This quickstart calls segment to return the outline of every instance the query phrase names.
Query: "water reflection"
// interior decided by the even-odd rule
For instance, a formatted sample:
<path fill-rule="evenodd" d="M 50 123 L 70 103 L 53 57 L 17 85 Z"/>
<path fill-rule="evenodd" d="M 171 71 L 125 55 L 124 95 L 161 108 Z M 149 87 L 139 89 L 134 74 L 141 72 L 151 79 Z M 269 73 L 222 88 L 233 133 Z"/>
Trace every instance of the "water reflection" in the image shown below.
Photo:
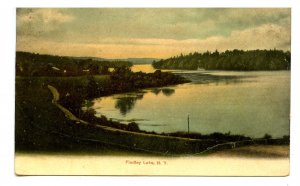
<path fill-rule="evenodd" d="M 162 92 L 164 96 L 170 96 L 175 93 L 175 89 L 171 88 L 153 88 L 155 89 L 151 89 L 150 92 L 156 95 L 158 95 Z"/>
<path fill-rule="evenodd" d="M 145 93 L 148 93 L 146 92 L 141 92 L 134 94 L 135 93 L 127 94 L 124 96 L 120 96 L 115 98 L 115 108 L 119 110 L 122 115 L 124 116 L 130 112 L 134 107 L 137 101 L 143 99 Z M 175 89 L 169 88 L 155 88 L 148 91 L 156 95 L 160 94 L 162 92 L 163 95 L 168 97 L 174 94 L 175 93 Z"/>
<path fill-rule="evenodd" d="M 161 91 L 161 89 L 159 88 L 155 88 L 150 91 L 156 95 L 158 95 Z"/>
<path fill-rule="evenodd" d="M 135 106 L 137 100 L 139 100 L 143 99 L 143 94 L 136 94 L 138 95 L 133 95 L 122 97 L 118 97 L 116 101 L 115 108 L 120 110 L 120 113 L 123 115 L 125 115 L 131 111 L 134 107 L 134 104 Z"/>
<path fill-rule="evenodd" d="M 252 75 L 245 76 L 247 75 L 216 75 L 204 73 L 175 73 L 186 78 L 187 79 L 191 80 L 193 84 L 210 84 L 212 83 L 216 85 L 222 84 L 224 83 L 228 85 L 229 84 L 242 83 L 247 82 L 251 82 L 255 81 L 254 79 L 258 76 Z"/>
<path fill-rule="evenodd" d="M 193 84 L 216 84 L 214 85 L 225 84 L 240 83 L 242 82 L 249 81 L 249 76 L 231 75 L 215 75 L 204 73 L 177 73 L 184 77 L 192 81 Z M 119 110 L 122 115 L 125 116 L 134 108 L 137 101 L 143 99 L 144 95 L 146 92 L 140 92 L 135 94 L 133 93 L 123 96 L 115 98 L 115 108 Z M 167 87 L 163 88 L 154 88 L 147 92 L 147 93 L 150 92 L 157 96 L 161 93 L 165 96 L 169 97 L 173 95 L 175 93 L 175 89 Z M 255 76 L 251 76 L 252 78 Z M 248 80 L 244 79 L 248 78 Z"/>
<path fill-rule="evenodd" d="M 176 86 L 146 89 L 143 93 L 138 92 L 134 93 L 120 94 L 102 98 L 95 101 L 97 103 L 92 108 L 96 108 L 98 115 L 103 114 L 110 118 L 118 119 L 123 122 L 128 123 L 136 120 L 142 130 L 159 132 L 174 132 L 187 130 L 187 122 L 186 117 L 188 112 L 190 115 L 190 131 L 205 134 L 216 132 L 226 133 L 230 130 L 234 134 L 241 134 L 253 137 L 262 137 L 266 132 L 276 138 L 289 134 L 290 82 L 290 72 L 286 71 L 260 72 L 241 72 L 221 71 L 201 72 L 177 71 L 173 72 L 192 80 L 192 82 Z M 163 90 L 167 88 L 175 89 L 174 91 Z M 139 94 L 139 98 L 133 95 Z M 144 94 L 142 98 L 140 94 Z"/>
<path fill-rule="evenodd" d="M 162 92 L 165 96 L 170 96 L 175 93 L 175 90 L 170 88 L 164 88 L 163 87 Z"/>

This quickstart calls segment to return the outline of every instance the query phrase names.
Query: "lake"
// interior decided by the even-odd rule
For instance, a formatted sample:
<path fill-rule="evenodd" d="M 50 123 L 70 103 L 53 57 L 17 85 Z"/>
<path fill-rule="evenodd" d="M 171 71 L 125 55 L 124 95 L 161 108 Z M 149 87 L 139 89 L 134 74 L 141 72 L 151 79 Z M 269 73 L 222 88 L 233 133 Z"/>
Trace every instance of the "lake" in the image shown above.
<path fill-rule="evenodd" d="M 201 70 L 189 71 L 180 70 L 171 72 L 184 76 L 193 82 L 184 84 L 159 88 L 147 89 L 137 92 L 133 92 L 103 97 L 93 100 L 93 108 L 96 110 L 97 116 L 103 115 L 114 120 L 126 123 L 134 121 L 139 124 L 140 129 L 148 131 L 165 132 L 188 131 L 188 115 L 189 117 L 189 128 L 190 132 L 198 132 L 204 134 L 216 132 L 235 134 L 240 134 L 252 137 L 262 137 L 267 133 L 275 137 L 281 137 L 284 135 L 289 135 L 290 99 L 290 71 L 263 71 L 247 72 L 225 71 L 205 71 Z M 153 72 L 154 70 L 151 65 L 134 65 L 132 68 L 133 71 Z"/>

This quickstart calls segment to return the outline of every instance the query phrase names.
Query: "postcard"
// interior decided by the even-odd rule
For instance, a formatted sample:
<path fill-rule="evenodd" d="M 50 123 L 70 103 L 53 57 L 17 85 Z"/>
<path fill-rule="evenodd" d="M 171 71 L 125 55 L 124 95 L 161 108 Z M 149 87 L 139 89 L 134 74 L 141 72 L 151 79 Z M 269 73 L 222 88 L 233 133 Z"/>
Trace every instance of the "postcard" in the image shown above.
<path fill-rule="evenodd" d="M 20 175 L 119 175 L 199 176 L 288 176 L 290 171 L 290 90 L 291 68 L 291 8 L 16 8 L 16 24 L 15 131 L 15 174 Z"/>

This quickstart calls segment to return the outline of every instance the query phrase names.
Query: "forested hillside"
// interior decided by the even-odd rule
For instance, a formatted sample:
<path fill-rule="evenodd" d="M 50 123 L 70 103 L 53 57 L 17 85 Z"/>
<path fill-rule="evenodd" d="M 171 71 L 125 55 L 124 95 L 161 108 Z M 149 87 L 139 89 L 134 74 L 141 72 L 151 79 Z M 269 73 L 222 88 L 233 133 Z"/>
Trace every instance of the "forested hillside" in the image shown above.
<path fill-rule="evenodd" d="M 289 51 L 283 52 L 285 51 L 273 49 L 275 50 L 250 50 L 246 51 L 240 50 L 236 50 L 221 52 L 216 51 L 214 52 L 209 52 L 209 51 L 202 53 L 197 52 L 186 55 L 175 56 L 167 59 L 153 62 L 153 67 L 157 69 L 178 69 L 195 70 L 201 68 L 207 70 L 239 70 L 243 71 L 258 70 L 290 70 L 291 64 L 290 56 L 291 56 Z"/>
<path fill-rule="evenodd" d="M 16 75 L 19 76 L 69 76 L 88 75 L 107 74 L 110 67 L 111 68 L 124 67 L 128 67 L 132 66 L 132 63 L 127 61 L 99 61 L 92 58 L 69 57 L 63 56 L 44 55 L 32 53 L 24 52 L 16 52 Z"/>

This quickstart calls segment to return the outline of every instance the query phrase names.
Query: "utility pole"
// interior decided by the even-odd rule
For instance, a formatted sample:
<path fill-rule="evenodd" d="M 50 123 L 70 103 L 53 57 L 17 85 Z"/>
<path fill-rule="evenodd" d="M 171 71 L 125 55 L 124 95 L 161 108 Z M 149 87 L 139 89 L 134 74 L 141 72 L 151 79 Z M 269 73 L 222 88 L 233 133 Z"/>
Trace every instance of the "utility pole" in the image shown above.
<path fill-rule="evenodd" d="M 188 124 L 188 135 L 189 133 L 189 113 L 187 118 Z"/>

